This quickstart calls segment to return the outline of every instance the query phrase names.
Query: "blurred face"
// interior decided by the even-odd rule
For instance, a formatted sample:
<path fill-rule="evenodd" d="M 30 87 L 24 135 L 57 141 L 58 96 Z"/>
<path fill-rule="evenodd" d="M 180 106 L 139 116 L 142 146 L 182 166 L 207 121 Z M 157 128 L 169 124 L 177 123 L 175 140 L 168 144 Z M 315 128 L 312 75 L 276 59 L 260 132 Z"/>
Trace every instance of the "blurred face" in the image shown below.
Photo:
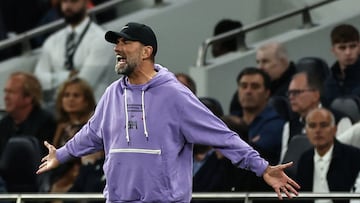
<path fill-rule="evenodd" d="M 75 25 L 78 24 L 85 18 L 87 9 L 87 0 L 61 0 L 61 10 L 67 23 Z"/>
<path fill-rule="evenodd" d="M 185 77 L 181 76 L 177 76 L 177 80 L 187 87 L 190 87 L 190 85 L 186 79 Z"/>
<path fill-rule="evenodd" d="M 316 108 L 319 104 L 320 95 L 318 91 L 311 90 L 308 86 L 307 83 L 307 79 L 304 73 L 299 75 L 295 76 L 292 80 L 289 85 L 288 91 L 288 95 L 292 111 L 295 112 L 299 113 L 302 117 L 305 117 L 308 112 L 313 109 Z"/>
<path fill-rule="evenodd" d="M 225 47 L 223 47 L 221 42 L 217 42 L 213 44 L 212 49 L 212 54 L 215 58 L 216 57 L 220 56 L 229 52 L 229 50 L 225 49 L 223 48 Z"/>
<path fill-rule="evenodd" d="M 264 82 L 262 76 L 258 74 L 253 74 L 251 75 L 245 75 L 241 77 L 238 88 L 239 98 L 240 103 L 243 108 L 243 109 L 252 110 L 257 110 L 264 107 L 264 105 L 266 105 L 270 92 L 269 90 L 265 89 Z"/>
<path fill-rule="evenodd" d="M 271 79 L 271 80 L 275 80 L 281 77 L 282 73 L 283 73 L 285 68 L 283 63 L 284 63 L 281 59 L 277 57 L 273 51 L 268 49 L 263 49 L 265 50 L 258 50 L 256 54 L 256 60 L 258 67 L 268 73 Z"/>
<path fill-rule="evenodd" d="M 359 56 L 360 47 L 359 42 L 355 41 L 351 42 L 343 43 L 337 43 L 332 46 L 332 51 L 338 61 L 340 65 L 340 67 L 344 68 L 349 65 L 351 65 L 355 63 Z"/>
<path fill-rule="evenodd" d="M 64 111 L 68 113 L 81 113 L 86 111 L 88 104 L 85 99 L 84 95 L 79 84 L 69 84 L 65 89 L 62 98 L 62 103 Z"/>
<path fill-rule="evenodd" d="M 32 101 L 31 97 L 27 96 L 24 95 L 23 88 L 24 79 L 20 76 L 16 76 L 9 78 L 5 85 L 4 92 L 5 109 L 10 115 L 19 112 L 23 111 L 23 109 L 27 108 L 32 105 Z"/>
<path fill-rule="evenodd" d="M 126 40 L 122 38 L 119 38 L 118 42 L 115 47 L 114 50 L 116 54 L 117 63 L 116 63 L 115 67 L 115 71 L 119 74 L 121 74 L 129 76 L 140 65 L 143 59 L 142 55 L 144 46 L 139 42 Z"/>
<path fill-rule="evenodd" d="M 332 145 L 333 144 L 336 132 L 336 127 L 334 123 L 332 123 L 332 120 L 330 115 L 329 112 L 323 109 L 319 109 L 314 111 L 310 113 L 306 120 L 306 130 L 307 136 L 311 144 L 315 147 L 318 152 L 323 152 L 322 154 L 326 153 L 327 151 Z"/>

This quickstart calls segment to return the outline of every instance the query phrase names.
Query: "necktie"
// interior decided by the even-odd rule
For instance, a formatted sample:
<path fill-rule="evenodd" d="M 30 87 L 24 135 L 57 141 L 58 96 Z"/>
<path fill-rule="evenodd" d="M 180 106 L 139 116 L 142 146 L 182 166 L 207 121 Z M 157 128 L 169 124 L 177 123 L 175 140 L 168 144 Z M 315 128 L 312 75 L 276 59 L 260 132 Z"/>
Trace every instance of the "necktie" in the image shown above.
<path fill-rule="evenodd" d="M 65 66 L 67 70 L 72 70 L 74 69 L 73 64 L 73 58 L 75 51 L 76 46 L 75 37 L 76 33 L 74 32 L 70 32 L 72 33 L 69 33 L 66 39 L 66 44 L 65 62 Z"/>

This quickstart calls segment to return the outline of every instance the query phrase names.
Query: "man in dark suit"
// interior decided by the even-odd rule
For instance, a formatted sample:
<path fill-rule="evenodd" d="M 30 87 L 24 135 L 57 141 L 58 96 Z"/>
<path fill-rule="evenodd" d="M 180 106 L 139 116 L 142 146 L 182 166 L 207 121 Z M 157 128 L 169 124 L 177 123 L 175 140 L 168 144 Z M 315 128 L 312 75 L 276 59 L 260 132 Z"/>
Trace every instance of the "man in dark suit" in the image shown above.
<path fill-rule="evenodd" d="M 360 149 L 341 143 L 335 139 L 336 131 L 336 126 L 334 116 L 329 110 L 322 108 L 317 108 L 309 113 L 306 118 L 306 133 L 310 143 L 315 147 L 307 151 L 300 158 L 297 176 L 298 183 L 302 186 L 301 191 L 310 191 L 318 193 L 341 192 L 339 191 L 348 192 L 353 191 L 356 182 L 358 183 L 360 167 Z M 347 200 L 341 200 L 333 201 L 324 199 L 322 200 L 315 200 L 315 202 L 350 202 Z"/>

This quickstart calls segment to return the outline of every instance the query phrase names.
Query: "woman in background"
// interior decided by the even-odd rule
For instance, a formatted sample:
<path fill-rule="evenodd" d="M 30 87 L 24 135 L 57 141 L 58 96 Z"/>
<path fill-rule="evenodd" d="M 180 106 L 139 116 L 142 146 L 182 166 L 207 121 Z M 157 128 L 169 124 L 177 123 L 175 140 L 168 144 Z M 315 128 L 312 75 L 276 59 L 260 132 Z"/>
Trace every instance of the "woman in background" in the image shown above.
<path fill-rule="evenodd" d="M 63 85 L 59 88 L 56 100 L 56 105 L 57 127 L 54 137 L 53 144 L 57 147 L 61 147 L 67 141 L 75 135 L 89 119 L 93 113 L 96 103 L 94 96 L 93 91 L 89 85 L 85 80 L 78 78 L 71 78 L 63 83 Z M 58 168 L 51 176 L 50 184 L 51 184 L 50 192 L 56 192 L 61 193 L 69 191 L 77 177 L 79 173 L 82 162 L 90 163 L 96 161 L 102 154 L 93 155 L 93 154 L 80 158 L 82 159 L 75 159 L 62 167 Z"/>

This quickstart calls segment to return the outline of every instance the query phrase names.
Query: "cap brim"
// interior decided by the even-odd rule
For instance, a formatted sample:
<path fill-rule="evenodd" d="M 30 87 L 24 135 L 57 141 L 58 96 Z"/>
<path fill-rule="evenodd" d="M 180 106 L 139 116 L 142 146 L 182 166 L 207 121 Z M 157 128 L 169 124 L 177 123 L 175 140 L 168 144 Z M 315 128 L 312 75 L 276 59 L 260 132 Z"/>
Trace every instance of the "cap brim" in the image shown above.
<path fill-rule="evenodd" d="M 123 38 L 129 40 L 137 40 L 135 39 L 134 39 L 128 35 L 124 33 L 120 32 L 108 31 L 107 33 L 106 31 L 105 37 L 106 41 L 107 41 L 111 43 L 117 44 L 118 43 L 118 39 L 122 37 Z"/>

